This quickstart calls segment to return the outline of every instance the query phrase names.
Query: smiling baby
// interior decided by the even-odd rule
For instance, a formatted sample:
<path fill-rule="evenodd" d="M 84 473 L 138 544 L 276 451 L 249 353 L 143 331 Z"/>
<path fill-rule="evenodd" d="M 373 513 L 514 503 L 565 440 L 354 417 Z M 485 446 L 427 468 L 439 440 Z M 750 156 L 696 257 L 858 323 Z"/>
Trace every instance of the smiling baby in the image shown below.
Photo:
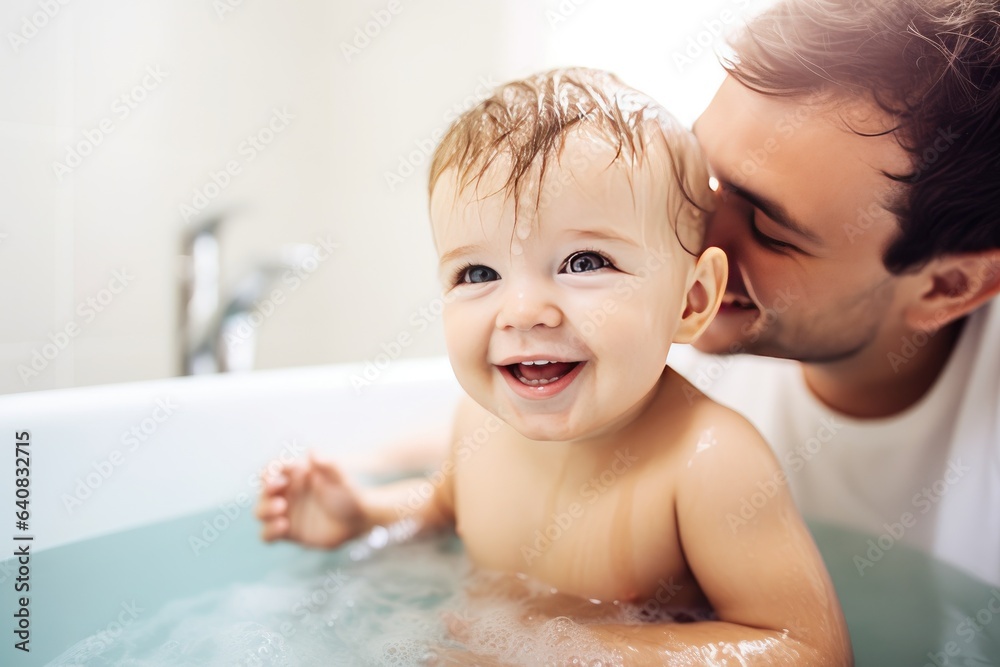
<path fill-rule="evenodd" d="M 435 152 L 430 175 L 430 216 L 446 304 L 443 317 L 450 363 L 468 397 L 456 409 L 451 451 L 427 503 L 404 503 L 425 477 L 375 489 L 355 489 L 332 463 L 309 457 L 266 480 L 258 508 L 265 540 L 288 539 L 310 546 L 333 547 L 376 526 L 411 518 L 427 529 L 454 525 L 472 562 L 480 568 L 525 575 L 581 599 L 638 603 L 654 597 L 670 582 L 669 608 L 703 611 L 698 622 L 677 623 L 655 618 L 640 624 L 588 625 L 615 663 L 850 665 L 852 652 L 836 595 L 810 535 L 793 504 L 778 464 L 762 437 L 742 417 L 710 400 L 663 363 L 672 343 L 692 343 L 706 327 L 720 304 L 727 276 L 727 259 L 719 248 L 701 248 L 714 197 L 696 139 L 658 104 L 601 70 L 558 69 L 507 84 L 455 122 Z M 747 519 L 740 506 L 766 486 L 774 494 Z M 489 433 L 466 447 L 473 433 Z"/>

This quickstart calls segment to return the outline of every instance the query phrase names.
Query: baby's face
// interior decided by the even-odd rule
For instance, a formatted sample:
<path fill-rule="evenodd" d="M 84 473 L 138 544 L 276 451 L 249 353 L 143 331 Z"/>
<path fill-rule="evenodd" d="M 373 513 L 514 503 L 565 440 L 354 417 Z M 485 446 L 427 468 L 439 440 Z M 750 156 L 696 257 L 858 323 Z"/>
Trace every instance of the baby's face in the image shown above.
<path fill-rule="evenodd" d="M 530 439 L 565 441 L 601 435 L 630 422 L 651 398 L 684 307 L 695 260 L 678 242 L 674 218 L 680 196 L 661 145 L 646 151 L 641 168 L 634 170 L 622 160 L 611 163 L 614 152 L 608 145 L 571 134 L 560 159 L 548 164 L 540 195 L 535 185 L 521 193 L 516 225 L 513 196 L 505 196 L 506 163 L 492 166 L 480 183 L 457 192 L 454 169 L 443 173 L 431 196 L 431 215 L 445 292 L 444 325 L 450 359 L 460 384 L 479 403 Z"/>

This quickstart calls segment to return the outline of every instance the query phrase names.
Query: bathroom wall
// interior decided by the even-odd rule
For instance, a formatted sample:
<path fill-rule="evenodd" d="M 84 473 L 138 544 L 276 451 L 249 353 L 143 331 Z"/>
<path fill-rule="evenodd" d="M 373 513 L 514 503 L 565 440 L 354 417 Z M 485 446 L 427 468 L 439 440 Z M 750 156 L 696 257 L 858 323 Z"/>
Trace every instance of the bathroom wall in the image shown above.
<path fill-rule="evenodd" d="M 108 0 L 8 0 L 0 11 L 0 180 L 4 185 L 0 233 L 0 393 L 156 378 L 178 374 L 179 252 L 183 232 L 207 216 L 222 214 L 223 285 L 227 292 L 256 267 L 279 257 L 287 244 L 312 243 L 326 249 L 274 283 L 257 319 L 255 365 L 264 368 L 443 354 L 433 253 L 426 215 L 426 154 L 453 116 L 503 80 L 562 63 L 609 68 L 659 98 L 690 124 L 723 77 L 711 52 L 723 31 L 738 25 L 740 13 L 759 8 L 765 1 L 717 0 L 693 6 L 647 0 L 511 0 L 367 0 L 351 2 L 232 0 L 127 3 Z"/>

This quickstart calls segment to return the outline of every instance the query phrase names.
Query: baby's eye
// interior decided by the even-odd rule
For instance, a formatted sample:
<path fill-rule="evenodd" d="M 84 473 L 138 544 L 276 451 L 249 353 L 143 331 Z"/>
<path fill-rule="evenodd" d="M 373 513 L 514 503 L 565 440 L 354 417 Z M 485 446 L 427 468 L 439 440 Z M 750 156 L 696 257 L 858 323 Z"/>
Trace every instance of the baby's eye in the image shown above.
<path fill-rule="evenodd" d="M 499 280 L 500 278 L 499 274 L 491 268 L 480 265 L 473 265 L 460 270 L 457 275 L 456 283 L 470 283 L 474 284 L 483 283 Z"/>
<path fill-rule="evenodd" d="M 609 259 L 599 253 L 592 251 L 582 251 L 573 254 L 567 259 L 561 272 L 570 273 L 580 273 L 589 272 L 613 266 Z"/>

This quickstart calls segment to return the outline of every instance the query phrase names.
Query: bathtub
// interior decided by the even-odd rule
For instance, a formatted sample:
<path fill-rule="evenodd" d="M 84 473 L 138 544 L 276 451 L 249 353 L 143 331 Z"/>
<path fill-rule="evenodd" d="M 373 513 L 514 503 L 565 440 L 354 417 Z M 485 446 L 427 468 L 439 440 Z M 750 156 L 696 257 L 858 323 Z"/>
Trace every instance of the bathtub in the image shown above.
<path fill-rule="evenodd" d="M 248 481 L 273 458 L 301 456 L 306 448 L 361 465 L 378 454 L 377 447 L 414 433 L 427 433 L 446 424 L 460 389 L 445 358 L 394 362 L 383 370 L 367 364 L 330 366 L 165 379 L 156 381 L 0 396 L 0 423 L 12 450 L 15 432 L 30 431 L 31 526 L 36 551 L 210 509 L 256 491 L 256 484 Z M 0 479 L 14 479 L 14 456 L 0 460 Z"/>
<path fill-rule="evenodd" d="M 10 508 L 16 499 L 14 481 L 18 434 L 30 444 L 20 448 L 30 454 L 29 516 L 27 530 L 17 530 L 13 511 L 7 510 L 0 537 L 12 550 L 30 544 L 30 654 L 15 649 L 20 593 L 15 594 L 19 566 L 15 559 L 0 562 L 0 590 L 4 590 L 2 665 L 44 665 L 81 639 L 117 627 L 168 602 L 229 580 L 250 582 L 281 568 L 322 568 L 333 557 L 285 544 L 267 547 L 259 543 L 252 507 L 258 489 L 257 472 L 271 459 L 301 456 L 307 446 L 375 479 L 386 443 L 413 436 L 440 437 L 461 391 L 445 358 L 393 362 L 382 370 L 368 363 L 186 378 L 33 393 L 0 397 L 0 419 L 7 455 L 0 458 L 4 505 Z M 859 665 L 1000 664 L 1000 618 L 984 617 L 999 592 L 946 565 L 897 544 L 878 565 L 860 577 L 852 558 L 866 549 L 867 537 L 826 524 L 809 524 L 834 579 L 847 616 Z"/>
<path fill-rule="evenodd" d="M 302 456 L 306 447 L 369 472 L 382 445 L 409 436 L 439 437 L 460 392 L 446 358 L 409 361 L 398 360 L 382 368 L 369 363 L 194 377 L 0 396 L 0 431 L 6 435 L 5 456 L 0 457 L 0 477 L 8 510 L 13 510 L 17 435 L 27 433 L 30 475 L 28 531 L 18 531 L 11 511 L 3 535 L 5 559 L 14 549 L 28 545 L 31 553 L 30 655 L 12 648 L 10 627 L 3 627 L 2 665 L 41 665 L 68 646 L 113 621 L 141 586 L 107 586 L 83 590 L 93 582 L 63 580 L 58 562 L 47 572 L 46 553 L 84 551 L 94 544 L 115 544 L 116 537 L 138 528 L 204 514 L 206 518 L 191 525 L 177 541 L 186 544 L 178 558 L 194 557 L 191 567 L 211 567 L 200 547 L 241 532 L 253 539 L 257 521 L 251 516 L 259 471 L 270 460 Z M 6 619 L 15 614 L 17 564 L 6 560 L 0 564 L 0 584 Z M 110 546 L 86 553 L 100 572 L 101 561 L 117 562 Z M 66 600 L 77 601 L 73 615 L 90 623 L 67 619 Z M 43 596 L 59 607 L 44 608 Z"/>

